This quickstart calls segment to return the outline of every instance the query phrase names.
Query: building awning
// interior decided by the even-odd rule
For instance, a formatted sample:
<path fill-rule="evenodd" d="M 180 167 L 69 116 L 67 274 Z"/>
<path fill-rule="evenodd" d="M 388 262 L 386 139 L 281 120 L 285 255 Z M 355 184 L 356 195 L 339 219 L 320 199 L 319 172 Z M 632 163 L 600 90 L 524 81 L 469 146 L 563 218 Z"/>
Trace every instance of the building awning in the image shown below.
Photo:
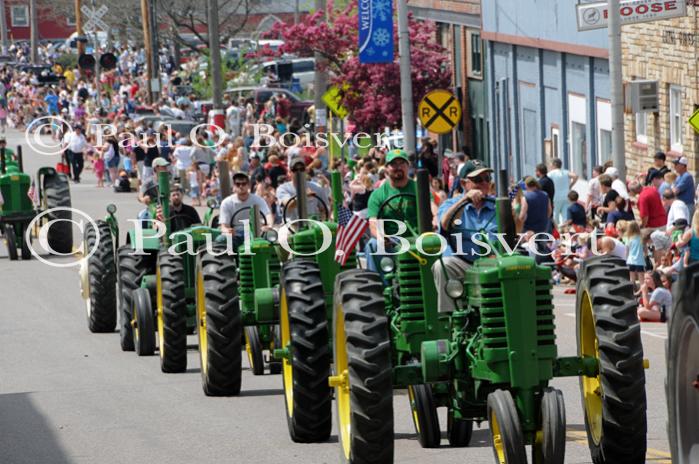
<path fill-rule="evenodd" d="M 436 22 L 459 25 L 479 29 L 481 28 L 481 20 L 479 15 L 473 15 L 430 8 L 419 7 L 408 5 L 408 11 L 413 14 L 416 19 L 429 20 Z"/>

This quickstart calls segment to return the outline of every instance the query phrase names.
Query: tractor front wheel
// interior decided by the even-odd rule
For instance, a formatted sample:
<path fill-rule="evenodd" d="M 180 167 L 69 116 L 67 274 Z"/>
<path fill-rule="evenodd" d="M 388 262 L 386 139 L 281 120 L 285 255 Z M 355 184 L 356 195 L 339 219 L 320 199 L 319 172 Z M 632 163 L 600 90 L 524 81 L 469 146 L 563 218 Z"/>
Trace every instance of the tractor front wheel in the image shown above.
<path fill-rule="evenodd" d="M 144 288 L 137 288 L 132 295 L 132 313 L 134 317 L 132 321 L 133 333 L 133 338 L 136 352 L 138 356 L 150 356 L 154 354 L 155 348 L 155 331 L 150 294 L 148 290 Z"/>
<path fill-rule="evenodd" d="M 47 235 L 47 241 L 50 249 L 59 254 L 68 254 L 72 252 L 73 243 L 72 214 L 68 209 L 48 212 L 47 217 L 49 221 L 55 221 L 48 230 Z M 58 173 L 46 174 L 43 178 L 42 203 L 48 211 L 57 208 L 71 208 L 71 198 L 68 178 L 64 174 Z"/>
<path fill-rule="evenodd" d="M 594 464 L 645 463 L 647 432 L 645 377 L 640 325 L 636 313 L 638 305 L 633 293 L 633 287 L 626 264 L 622 259 L 608 256 L 597 256 L 584 262 L 580 272 L 577 288 L 576 317 L 578 355 L 596 359 L 598 363 L 598 373 L 595 377 L 580 376 L 581 395 L 589 446 Z"/>
<path fill-rule="evenodd" d="M 134 254 L 134 249 L 129 245 L 124 245 L 118 249 L 117 255 L 118 269 L 119 322 L 120 342 L 122 351 L 134 351 L 134 347 L 133 330 L 130 322 L 133 320 L 132 305 L 132 297 L 135 290 L 140 287 L 141 281 L 147 270 L 146 256 L 137 254 Z"/>
<path fill-rule="evenodd" d="M 566 421 L 564 397 L 562 392 L 554 388 L 548 387 L 543 392 L 541 400 L 541 430 L 537 435 L 535 444 L 532 447 L 533 464 L 564 464 L 565 460 L 566 432 Z"/>
<path fill-rule="evenodd" d="M 318 442 L 327 440 L 331 434 L 332 417 L 331 406 L 332 392 L 328 384 L 330 369 L 329 337 L 323 287 L 320 270 L 315 262 L 301 259 L 297 259 L 284 264 L 281 274 L 280 320 L 282 347 L 289 351 L 283 362 L 283 385 L 285 394 L 286 414 L 289 432 L 293 441 L 304 443 Z"/>
<path fill-rule="evenodd" d="M 105 221 L 97 220 L 95 224 L 97 228 L 88 223 L 85 234 L 86 253 L 92 253 L 87 259 L 88 298 L 86 302 L 87 310 L 87 321 L 89 330 L 94 333 L 104 333 L 113 332 L 117 322 L 117 312 L 116 289 L 117 273 L 114 258 L 114 253 L 111 229 Z"/>
<path fill-rule="evenodd" d="M 424 448 L 434 448 L 439 447 L 441 439 L 441 434 L 438 414 L 430 385 L 426 384 L 408 385 L 408 395 L 412 414 L 413 422 L 420 444 Z"/>
<path fill-rule="evenodd" d="M 694 263 L 683 270 L 677 285 L 678 298 L 671 313 L 666 355 L 668 367 L 666 389 L 668 408 L 669 437 L 673 463 L 684 464 L 699 462 L 699 390 L 699 306 L 696 302 L 699 298 L 699 263 Z"/>
<path fill-rule="evenodd" d="M 4 232 L 9 259 L 12 261 L 16 261 L 19 258 L 17 246 L 17 239 L 14 227 L 12 224 L 5 224 Z"/>
<path fill-rule="evenodd" d="M 281 335 L 279 325 L 271 326 L 270 332 L 271 331 L 273 338 L 273 342 L 270 351 L 269 362 L 270 374 L 275 375 L 282 373 L 283 366 L 282 362 L 280 362 L 273 357 L 274 349 L 281 348 Z"/>
<path fill-rule="evenodd" d="M 31 245 L 32 236 L 30 231 L 28 231 L 28 224 L 23 224 L 21 228 L 21 260 L 31 260 L 32 255 L 30 247 Z"/>
<path fill-rule="evenodd" d="M 341 447 L 342 462 L 356 464 L 363 463 L 376 464 L 392 463 L 394 458 L 394 431 L 391 345 L 389 335 L 389 322 L 385 312 L 382 280 L 378 274 L 357 269 L 343 272 L 338 275 L 335 282 L 333 325 L 334 372 L 330 380 L 335 389 L 339 440 Z"/>
<path fill-rule="evenodd" d="M 526 450 L 517 410 L 513 399 L 509 391 L 503 390 L 498 390 L 488 395 L 487 404 L 487 411 L 493 448 L 496 461 L 499 464 L 527 464 L 527 459 Z"/>
<path fill-rule="evenodd" d="M 449 409 L 447 420 L 447 433 L 450 446 L 455 447 L 467 447 L 471 441 L 473 428 L 473 421 L 465 419 L 458 419 L 454 417 L 454 409 Z"/>
<path fill-rule="evenodd" d="M 206 252 L 198 258 L 196 274 L 196 307 L 197 329 L 201 367 L 202 386 L 206 396 L 234 396 L 240 394 L 241 384 L 241 368 L 242 358 L 241 354 L 243 327 L 239 304 L 235 257 L 225 254 L 218 256 Z M 215 248 L 213 252 L 217 254 L 222 250 Z"/>
<path fill-rule="evenodd" d="M 182 256 L 170 254 L 166 249 L 159 254 L 156 275 L 157 325 L 161 371 L 165 373 L 177 373 L 186 371 L 187 361 L 187 309 L 185 297 L 185 281 L 184 262 Z"/>
<path fill-rule="evenodd" d="M 253 375 L 259 376 L 260 375 L 264 375 L 264 366 L 263 351 L 257 326 L 249 326 L 245 328 L 245 334 L 246 350 L 249 362 Z"/>

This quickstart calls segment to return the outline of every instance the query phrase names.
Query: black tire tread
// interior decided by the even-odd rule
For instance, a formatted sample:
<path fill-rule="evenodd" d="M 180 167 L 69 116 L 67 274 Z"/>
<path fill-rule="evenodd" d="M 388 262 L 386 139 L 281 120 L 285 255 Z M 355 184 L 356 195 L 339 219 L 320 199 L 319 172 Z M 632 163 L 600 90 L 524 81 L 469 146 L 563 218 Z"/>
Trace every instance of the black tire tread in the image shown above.
<path fill-rule="evenodd" d="M 85 234 L 88 252 L 94 249 L 94 253 L 87 259 L 87 269 L 90 288 L 91 312 L 88 318 L 88 329 L 94 333 L 106 333 L 113 332 L 117 323 L 117 312 L 116 289 L 117 275 L 111 231 L 109 226 L 104 220 L 96 220 L 97 231 L 91 223 L 87 226 Z"/>
<path fill-rule="evenodd" d="M 394 432 L 392 366 L 392 354 L 389 333 L 389 322 L 385 312 L 383 292 L 383 282 L 378 274 L 360 270 L 351 270 L 340 273 L 336 278 L 334 304 L 341 303 L 343 308 L 350 384 L 351 417 L 352 433 L 350 438 L 351 458 L 352 464 L 377 464 L 392 463 L 394 459 Z"/>
<path fill-rule="evenodd" d="M 583 263 L 576 293 L 580 297 L 586 290 L 590 296 L 594 314 L 600 355 L 600 373 L 603 395 L 602 437 L 600 446 L 595 445 L 588 433 L 588 440 L 594 464 L 633 464 L 645 462 L 647 442 L 647 430 L 645 376 L 643 361 L 643 349 L 639 323 L 636 313 L 637 304 L 634 297 L 628 269 L 623 259 L 607 256 L 596 256 Z M 577 305 L 578 324 L 580 319 L 580 300 Z"/>
<path fill-rule="evenodd" d="M 506 464 L 527 464 L 527 458 L 525 445 L 518 413 L 513 399 L 509 391 L 499 389 L 488 395 L 487 401 L 488 419 L 490 426 L 491 412 L 494 411 L 501 433 Z M 497 461 L 497 454 L 494 447 L 493 448 L 496 460 Z"/>
<path fill-rule="evenodd" d="M 208 353 L 208 367 L 202 369 L 202 385 L 206 396 L 234 396 L 240 394 L 241 384 L 241 372 L 242 358 L 241 353 L 243 328 L 237 291 L 236 263 L 234 256 L 227 255 L 215 256 L 207 252 L 200 256 L 197 269 L 203 274 L 206 314 Z M 216 246 L 212 251 L 216 253 L 222 251 Z M 198 324 L 197 331 L 202 327 Z"/>
<path fill-rule="evenodd" d="M 132 292 L 140 286 L 143 277 L 147 271 L 147 267 L 146 256 L 133 254 L 134 249 L 129 245 L 122 245 L 117 252 L 118 275 L 119 317 L 120 344 L 123 351 L 134 351 L 134 344 L 131 323 L 133 317 L 132 310 Z"/>
<path fill-rule="evenodd" d="M 185 279 L 184 264 L 182 256 L 171 254 L 164 250 L 159 253 L 158 264 L 160 271 L 163 309 L 162 313 L 163 321 L 163 332 L 162 336 L 164 344 L 160 352 L 161 371 L 165 373 L 176 373 L 185 372 L 187 365 L 187 309 L 185 297 Z"/>
<path fill-rule="evenodd" d="M 47 236 L 47 241 L 52 250 L 58 253 L 67 254 L 72 252 L 73 242 L 73 235 L 72 224 L 64 219 L 70 219 L 72 215 L 69 211 L 64 210 L 51 213 L 47 215 L 49 220 L 62 219 L 61 221 L 55 223 L 49 228 Z M 43 180 L 43 193 L 47 209 L 51 209 L 59 207 L 72 207 L 68 177 L 61 173 L 57 173 L 44 175 Z"/>
<path fill-rule="evenodd" d="M 332 426 L 332 391 L 328 383 L 330 368 L 330 358 L 329 337 L 323 287 L 320 270 L 315 262 L 305 259 L 295 259 L 283 265 L 281 273 L 281 284 L 285 291 L 287 301 L 293 376 L 293 416 L 289 417 L 287 411 L 287 423 L 292 440 L 301 443 L 309 443 L 325 441 L 329 438 Z"/>
<path fill-rule="evenodd" d="M 18 254 L 17 243 L 17 239 L 14 227 L 12 224 L 6 224 L 4 232 L 5 237 L 7 246 L 8 256 L 11 261 L 17 261 L 19 256 Z"/>
<path fill-rule="evenodd" d="M 263 351 L 258 331 L 256 326 L 250 326 L 244 328 L 246 336 L 246 345 L 249 344 L 251 352 L 250 357 L 251 368 L 253 375 L 259 376 L 264 374 L 264 366 Z"/>
<path fill-rule="evenodd" d="M 422 448 L 435 448 L 439 447 L 441 439 L 441 435 L 439 419 L 431 388 L 429 384 L 410 385 L 409 388 L 412 392 L 415 405 L 411 405 L 411 409 L 414 408 L 419 422 L 419 433 L 417 424 L 415 424 L 419 442 Z M 415 421 L 414 415 L 412 420 Z"/>

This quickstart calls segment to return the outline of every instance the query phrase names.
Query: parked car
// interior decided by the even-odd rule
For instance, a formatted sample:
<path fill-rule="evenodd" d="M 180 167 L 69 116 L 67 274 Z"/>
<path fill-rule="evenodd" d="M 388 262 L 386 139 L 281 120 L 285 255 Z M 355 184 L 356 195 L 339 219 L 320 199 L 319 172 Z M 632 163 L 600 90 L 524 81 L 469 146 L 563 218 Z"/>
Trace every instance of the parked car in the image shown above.
<path fill-rule="evenodd" d="M 237 87 L 226 89 L 225 94 L 231 97 L 233 101 L 237 102 L 241 98 L 253 98 L 255 103 L 256 109 L 258 115 L 265 103 L 276 94 L 284 94 L 291 102 L 291 117 L 297 119 L 303 123 L 307 122 L 307 115 L 306 110 L 314 103 L 310 101 L 301 100 L 296 94 L 286 89 L 278 88 L 247 86 L 249 87 Z"/>
<path fill-rule="evenodd" d="M 192 129 L 200 125 L 201 123 L 197 121 L 186 120 L 170 119 L 164 120 L 156 120 L 153 125 L 153 129 L 156 131 L 160 131 L 163 126 L 169 126 L 174 132 L 179 133 L 183 136 L 188 137 Z"/>

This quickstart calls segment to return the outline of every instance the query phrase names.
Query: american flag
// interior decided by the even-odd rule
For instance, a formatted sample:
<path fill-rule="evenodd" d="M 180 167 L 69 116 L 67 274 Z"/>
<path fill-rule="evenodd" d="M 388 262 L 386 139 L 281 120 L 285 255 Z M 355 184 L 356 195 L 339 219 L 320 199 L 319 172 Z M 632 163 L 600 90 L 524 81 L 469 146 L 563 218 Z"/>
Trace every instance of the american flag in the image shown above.
<path fill-rule="evenodd" d="M 31 185 L 27 192 L 27 194 L 32 203 L 36 204 L 37 202 L 35 183 L 34 179 L 33 181 L 32 179 Z"/>
<path fill-rule="evenodd" d="M 347 260 L 352 253 L 356 245 L 368 226 L 368 221 L 355 214 L 341 204 L 338 208 L 338 227 L 336 241 L 335 261 L 344 266 Z"/>

